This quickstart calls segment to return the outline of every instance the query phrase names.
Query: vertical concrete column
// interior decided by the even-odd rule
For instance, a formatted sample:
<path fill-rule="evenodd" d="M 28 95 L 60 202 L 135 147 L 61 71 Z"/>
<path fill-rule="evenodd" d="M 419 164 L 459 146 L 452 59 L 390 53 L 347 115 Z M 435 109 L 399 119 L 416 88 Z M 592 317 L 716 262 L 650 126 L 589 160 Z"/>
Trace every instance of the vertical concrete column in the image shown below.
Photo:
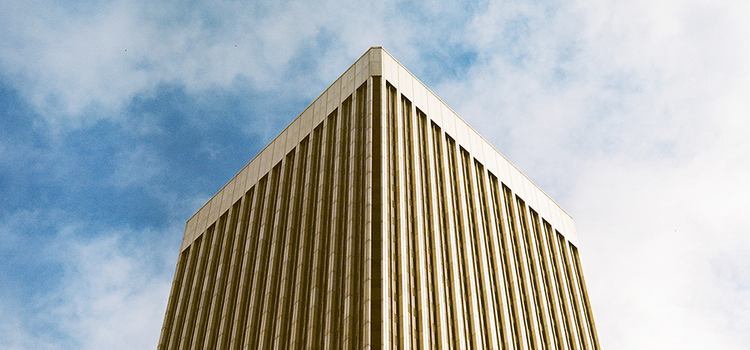
<path fill-rule="evenodd" d="M 289 338 L 289 348 L 298 348 L 304 346 L 307 332 L 308 319 L 311 315 L 310 298 L 310 291 L 314 286 L 315 281 L 311 276 L 312 267 L 315 262 L 316 233 L 315 229 L 317 221 L 317 208 L 319 208 L 319 198 L 321 197 L 323 188 L 320 181 L 321 177 L 320 170 L 323 165 L 321 153 L 324 145 L 325 125 L 322 123 L 313 130 L 309 143 L 310 155 L 307 165 L 306 174 L 308 186 L 303 204 L 303 211 L 301 221 L 302 227 L 300 237 L 302 248 L 301 256 L 296 266 L 297 272 L 295 282 L 296 287 L 292 304 L 292 314 L 290 322 Z"/>
<path fill-rule="evenodd" d="M 297 145 L 295 153 L 290 152 L 286 158 L 291 162 L 293 158 L 293 164 L 287 164 L 289 175 L 286 179 L 291 179 L 292 183 L 285 196 L 289 196 L 288 205 L 282 210 L 287 211 L 276 220 L 283 222 L 276 234 L 281 242 L 283 236 L 283 242 L 280 251 L 280 256 L 274 258 L 279 265 L 272 271 L 281 275 L 277 285 L 268 293 L 269 301 L 272 305 L 272 312 L 267 316 L 268 328 L 264 337 L 269 338 L 267 348 L 271 348 L 271 343 L 274 349 L 285 348 L 289 345 L 281 344 L 286 342 L 285 329 L 291 318 L 288 306 L 293 296 L 292 289 L 297 270 L 293 270 L 300 253 L 298 247 L 300 235 L 300 217 L 302 213 L 302 201 L 305 176 L 305 170 L 308 159 L 308 141 L 306 138 L 301 145 Z"/>
<path fill-rule="evenodd" d="M 229 348 L 232 326 L 234 322 L 239 303 L 238 295 L 240 288 L 240 273 L 242 266 L 246 245 L 251 211 L 253 200 L 254 186 L 245 193 L 242 199 L 242 203 L 241 216 L 235 234 L 237 240 L 231 253 L 231 265 L 228 272 L 228 288 L 229 297 L 225 302 L 223 306 L 222 316 L 218 331 L 218 335 L 216 347 L 225 349 Z M 206 347 L 210 345 L 205 344 Z"/>
<path fill-rule="evenodd" d="M 386 315 L 390 314 L 387 292 L 389 288 L 388 278 L 384 277 L 389 275 L 388 266 L 384 257 L 388 257 L 388 246 L 385 235 L 384 228 L 388 227 L 387 216 L 385 212 L 386 204 L 388 199 L 387 186 L 384 186 L 385 172 L 387 162 L 384 152 L 386 148 L 385 139 L 386 131 L 384 127 L 385 110 L 384 106 L 385 86 L 382 76 L 374 76 L 371 80 L 371 103 L 367 103 L 371 108 L 368 120 L 370 144 L 367 148 L 369 155 L 368 167 L 372 174 L 367 177 L 371 184 L 371 198 L 367 214 L 370 219 L 369 225 L 371 242 L 369 246 L 370 262 L 365 264 L 369 269 L 369 284 L 366 284 L 366 294 L 368 302 L 365 303 L 365 310 L 371 310 L 365 320 L 366 328 L 370 332 L 363 337 L 369 342 L 370 349 L 375 350 L 384 349 L 388 343 L 386 339 L 389 329 Z M 381 57 L 377 64 L 382 64 L 382 52 L 378 52 Z"/>
<path fill-rule="evenodd" d="M 446 172 L 445 176 L 446 184 L 445 188 L 446 202 L 446 209 L 449 215 L 448 224 L 448 229 L 450 233 L 450 245 L 449 243 L 450 256 L 454 258 L 449 262 L 454 273 L 453 286 L 454 293 L 451 297 L 456 308 L 456 314 L 457 336 L 460 349 L 471 349 L 470 344 L 474 344 L 473 339 L 473 335 L 470 331 L 472 322 L 471 313 L 467 297 L 464 293 L 464 279 L 462 265 L 466 264 L 459 258 L 461 252 L 459 241 L 461 239 L 458 234 L 459 230 L 463 228 L 463 219 L 459 210 L 456 210 L 456 203 L 461 202 L 459 176 L 456 155 L 456 146 L 455 142 L 449 142 L 441 135 L 442 140 L 446 141 L 444 145 L 443 160 Z"/>
<path fill-rule="evenodd" d="M 323 315 L 325 315 L 325 300 L 327 272 L 329 230 L 330 224 L 331 203 L 333 181 L 330 177 L 336 172 L 333 172 L 336 148 L 337 113 L 333 112 L 325 120 L 325 134 L 322 147 L 321 162 L 323 168 L 321 172 L 320 193 L 316 210 L 315 239 L 314 257 L 312 269 L 312 287 L 309 298 L 310 314 L 307 318 L 305 348 L 319 348 L 323 345 L 321 341 L 324 334 Z"/>
<path fill-rule="evenodd" d="M 443 251 L 449 248 L 443 244 L 444 228 L 441 220 L 445 220 L 444 213 L 440 209 L 444 204 L 439 194 L 440 188 L 443 184 L 444 180 L 438 175 L 444 170 L 437 168 L 442 165 L 436 163 L 436 158 L 440 153 L 436 148 L 436 142 L 440 142 L 441 132 L 435 133 L 428 114 L 426 135 L 425 139 L 427 151 L 427 163 L 429 167 L 429 186 L 430 200 L 433 204 L 425 214 L 433 217 L 431 230 L 434 234 L 434 244 L 435 264 L 437 268 L 435 285 L 432 287 L 437 289 L 437 298 L 435 307 L 438 309 L 438 323 L 441 329 L 439 336 L 439 343 L 436 344 L 438 349 L 449 349 L 452 347 L 449 339 L 449 328 L 453 327 L 455 329 L 449 320 L 450 318 L 448 310 L 448 299 L 453 297 L 447 293 L 445 285 L 450 279 L 445 275 L 443 267 L 451 262 L 443 259 Z"/>
<path fill-rule="evenodd" d="M 266 192 L 267 176 L 263 176 L 258 182 L 253 189 L 253 195 L 250 212 L 252 219 L 248 229 L 240 273 L 238 297 L 237 306 L 235 312 L 235 317 L 236 321 L 232 324 L 230 340 L 230 349 L 235 350 L 242 349 L 244 343 L 249 310 L 252 297 L 253 272 L 255 268 L 260 222 L 262 216 L 263 210 L 262 210 Z"/>
<path fill-rule="evenodd" d="M 357 182 L 359 179 L 357 175 L 362 169 L 364 164 L 360 164 L 357 158 L 358 129 L 359 118 L 365 118 L 364 114 L 359 116 L 359 98 L 356 89 L 351 98 L 349 120 L 346 132 L 349 137 L 341 147 L 347 148 L 346 157 L 342 161 L 348 163 L 345 167 L 347 170 L 343 177 L 347 178 L 344 186 L 345 195 L 341 196 L 344 201 L 340 204 L 346 208 L 345 216 L 341 218 L 346 223 L 342 225 L 343 231 L 339 233 L 344 249 L 337 252 L 337 259 L 343 259 L 343 264 L 338 267 L 343 269 L 338 271 L 340 281 L 338 286 L 341 302 L 338 314 L 333 316 L 339 319 L 334 324 L 337 329 L 339 347 L 343 349 L 349 348 L 350 344 L 356 336 L 354 332 L 358 332 L 349 326 L 355 314 L 355 305 L 352 296 L 354 292 L 354 282 L 357 278 L 356 273 L 356 254 L 357 238 L 360 234 L 363 240 L 364 232 L 354 232 L 358 229 L 357 222 L 358 193 L 362 190 Z"/>
<path fill-rule="evenodd" d="M 468 214 L 474 216 L 474 220 L 476 227 L 475 235 L 472 239 L 476 252 L 477 261 L 474 262 L 479 265 L 479 276 L 477 276 L 483 288 L 479 288 L 479 295 L 482 302 L 480 305 L 481 312 L 484 318 L 483 322 L 486 326 L 481 330 L 484 334 L 483 340 L 490 342 L 484 346 L 496 349 L 500 348 L 498 336 L 498 325 L 494 316 L 496 312 L 494 302 L 493 304 L 495 290 L 493 281 L 491 280 L 489 270 L 491 268 L 487 254 L 490 242 L 487 241 L 486 231 L 492 229 L 486 226 L 487 216 L 484 203 L 479 199 L 487 194 L 480 191 L 486 187 L 477 182 L 482 181 L 486 178 L 484 170 L 477 167 L 475 159 L 470 156 L 468 160 L 471 164 L 468 166 L 470 173 L 468 180 L 468 187 L 473 195 L 469 198 L 475 210 Z"/>

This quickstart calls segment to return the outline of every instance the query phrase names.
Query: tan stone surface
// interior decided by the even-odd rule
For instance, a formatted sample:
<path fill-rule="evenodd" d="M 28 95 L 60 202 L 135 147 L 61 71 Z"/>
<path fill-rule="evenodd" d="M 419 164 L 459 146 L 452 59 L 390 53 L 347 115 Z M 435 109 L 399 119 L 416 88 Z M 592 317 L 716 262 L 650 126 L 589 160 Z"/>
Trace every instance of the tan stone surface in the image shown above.
<path fill-rule="evenodd" d="M 505 348 L 517 343 L 520 349 L 598 349 L 598 341 L 577 251 L 577 238 L 572 218 L 470 126 L 382 48 L 374 47 L 365 53 L 187 222 L 159 345 L 159 349 L 196 348 L 356 348 L 360 349 L 423 348 Z M 375 77 L 381 82 L 374 101 Z M 395 110 L 390 114 L 390 101 L 395 101 Z"/>

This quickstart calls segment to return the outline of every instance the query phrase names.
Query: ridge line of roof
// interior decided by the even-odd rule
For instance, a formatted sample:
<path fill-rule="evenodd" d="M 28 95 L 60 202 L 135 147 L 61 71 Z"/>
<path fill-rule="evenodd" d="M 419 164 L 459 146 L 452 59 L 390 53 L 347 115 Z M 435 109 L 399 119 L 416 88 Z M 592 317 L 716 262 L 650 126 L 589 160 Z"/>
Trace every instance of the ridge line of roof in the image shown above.
<path fill-rule="evenodd" d="M 457 117 L 474 132 L 486 143 L 499 154 L 523 176 L 528 180 L 559 208 L 573 220 L 573 216 L 569 213 L 537 184 L 511 161 L 481 134 L 475 129 L 463 118 L 444 101 L 425 84 L 410 71 L 407 68 L 385 49 L 379 46 L 373 46 L 364 54 L 366 54 L 371 50 L 375 48 L 379 48 L 398 64 L 428 91 L 434 96 Z M 359 61 L 359 58 L 355 63 Z"/>

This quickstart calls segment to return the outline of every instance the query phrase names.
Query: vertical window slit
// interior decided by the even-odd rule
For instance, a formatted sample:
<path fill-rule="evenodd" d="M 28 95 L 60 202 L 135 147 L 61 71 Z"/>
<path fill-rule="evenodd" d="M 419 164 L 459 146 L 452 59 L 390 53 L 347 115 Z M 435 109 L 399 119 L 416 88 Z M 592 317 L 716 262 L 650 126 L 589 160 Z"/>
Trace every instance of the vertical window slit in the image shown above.
<path fill-rule="evenodd" d="M 270 223 L 269 238 L 270 242 L 269 253 L 271 254 L 268 259 L 270 266 L 268 270 L 270 275 L 267 282 L 265 299 L 266 299 L 263 310 L 265 320 L 261 330 L 262 340 L 259 339 L 259 344 L 266 348 L 271 348 L 273 345 L 276 325 L 278 304 L 280 299 L 280 287 L 284 258 L 286 245 L 288 217 L 291 191 L 296 155 L 296 150 L 292 149 L 286 156 L 282 164 L 283 170 L 283 178 L 280 179 L 281 193 L 278 199 L 279 203 L 273 215 L 277 217 Z"/>
<path fill-rule="evenodd" d="M 553 295 L 553 283 L 551 279 L 552 272 L 549 269 L 548 253 L 545 247 L 544 237 L 540 223 L 539 216 L 534 210 L 530 209 L 532 222 L 531 223 L 537 254 L 539 258 L 539 273 L 541 277 L 542 291 L 546 298 L 548 307 L 544 308 L 545 316 L 549 316 L 549 320 L 552 326 L 550 327 L 552 334 L 550 337 L 551 347 L 558 348 L 563 346 L 562 336 L 560 326 L 556 317 L 558 307 Z"/>
<path fill-rule="evenodd" d="M 381 350 L 386 340 L 383 335 L 383 326 L 388 319 L 384 317 L 383 282 L 386 276 L 383 276 L 383 254 L 385 229 L 383 225 L 384 213 L 385 215 L 383 192 L 383 158 L 383 125 L 381 76 L 372 76 L 372 108 L 371 119 L 372 131 L 371 135 L 372 153 L 372 205 L 370 210 L 372 219 L 371 223 L 372 241 L 371 250 L 370 299 L 370 319 L 363 318 L 363 322 L 369 322 L 371 331 L 369 342 L 372 350 Z"/>
<path fill-rule="evenodd" d="M 497 239 L 499 246 L 501 268 L 500 269 L 503 273 L 505 289 L 505 294 L 508 299 L 505 302 L 509 310 L 510 326 L 509 342 L 516 349 L 522 349 L 521 341 L 522 337 L 519 322 L 522 317 L 521 312 L 517 307 L 516 302 L 519 298 L 514 287 L 519 285 L 518 279 L 519 275 L 514 275 L 511 269 L 513 256 L 513 243 L 507 244 L 505 239 L 511 239 L 505 231 L 504 226 L 502 196 L 500 192 L 497 178 L 491 174 L 489 175 L 496 227 L 497 225 Z"/>
<path fill-rule="evenodd" d="M 288 237 L 289 243 L 288 260 L 285 260 L 286 267 L 286 271 L 283 275 L 287 282 L 283 285 L 283 292 L 279 293 L 280 323 L 276 332 L 280 341 L 279 348 L 289 348 L 288 344 L 290 336 L 289 328 L 292 320 L 292 310 L 296 284 L 295 286 L 296 277 L 299 272 L 298 263 L 297 263 L 302 252 L 299 244 L 301 237 L 301 223 L 303 199 L 303 195 L 305 186 L 307 161 L 309 157 L 308 152 L 309 135 L 300 142 L 299 147 L 298 165 L 295 167 L 296 183 L 291 212 L 292 216 L 290 221 L 291 227 Z M 283 264 L 280 268 L 284 268 Z"/>
<path fill-rule="evenodd" d="M 295 348 L 304 346 L 306 339 L 306 330 L 311 311 L 309 296 L 312 282 L 311 278 L 313 262 L 314 244 L 316 236 L 315 228 L 317 215 L 316 210 L 318 203 L 318 193 L 321 163 L 321 153 L 324 124 L 321 122 L 313 131 L 312 141 L 313 145 L 310 160 L 310 167 L 308 176 L 310 176 L 310 184 L 307 190 L 304 229 L 302 249 L 301 253 L 303 257 L 300 265 L 301 267 L 299 274 L 299 288 L 297 293 L 295 293 L 295 304 L 296 306 L 294 311 L 297 316 L 294 320 L 292 339 L 293 345 L 289 348 Z"/>
<path fill-rule="evenodd" d="M 571 321 L 569 296 L 565 292 L 565 276 L 560 261 L 562 252 L 559 251 L 559 245 L 552 229 L 549 225 L 545 227 L 547 234 L 547 241 L 548 247 L 552 255 L 553 266 L 555 271 L 555 275 L 557 279 L 557 296 L 560 301 L 561 305 L 560 313 L 562 314 L 565 328 L 565 339 L 568 345 L 568 349 L 578 349 L 578 348 L 575 338 L 573 326 L 573 319 Z"/>
<path fill-rule="evenodd" d="M 414 174 L 414 153 L 415 149 L 413 135 L 413 123 L 411 109 L 412 107 L 411 102 L 402 95 L 401 97 L 402 105 L 402 117 L 404 125 L 404 131 L 405 165 L 404 169 L 406 182 L 405 186 L 408 190 L 404 193 L 406 198 L 406 216 L 408 219 L 406 227 L 408 268 L 409 296 L 409 310 L 411 329 L 411 336 L 412 348 L 416 349 L 421 348 L 421 336 L 423 333 L 423 328 L 421 316 L 421 294 L 419 280 L 419 273 L 417 235 L 417 218 L 414 211 L 417 204 L 414 194 L 416 193 Z"/>
<path fill-rule="evenodd" d="M 580 262 L 577 248 L 573 245 L 569 243 L 572 254 L 573 261 L 577 273 L 577 277 L 579 285 L 579 289 L 582 301 L 584 305 L 586 320 L 591 342 L 594 350 L 598 350 L 599 348 L 598 340 L 592 312 L 586 286 L 583 275 L 583 271 Z"/>
<path fill-rule="evenodd" d="M 352 237 L 352 257 L 351 292 L 350 298 L 352 307 L 347 333 L 351 333 L 349 348 L 358 349 L 363 345 L 364 323 L 363 303 L 365 286 L 364 282 L 365 274 L 364 261 L 366 257 L 365 244 L 365 204 L 367 196 L 366 179 L 366 160 L 367 128 L 367 81 L 357 89 L 354 131 L 354 179 L 352 195 L 354 199 L 352 231 L 348 234 Z"/>
<path fill-rule="evenodd" d="M 466 240 L 468 242 L 472 256 L 472 266 L 474 274 L 474 283 L 479 305 L 475 308 L 479 313 L 480 327 L 476 330 L 481 333 L 481 337 L 485 347 L 491 346 L 488 329 L 489 322 L 487 318 L 487 305 L 483 275 L 482 261 L 479 244 L 480 244 L 478 224 L 476 215 L 475 196 L 472 175 L 471 156 L 462 146 L 460 150 L 462 160 L 464 180 L 464 187 L 465 195 L 470 238 Z"/>
<path fill-rule="evenodd" d="M 445 181 L 442 141 L 442 131 L 437 124 L 432 123 L 435 172 L 436 172 L 436 185 L 439 210 L 439 216 L 440 242 L 443 265 L 443 271 L 446 281 L 444 281 L 446 293 L 445 297 L 447 314 L 449 323 L 445 327 L 448 337 L 450 348 L 455 349 L 459 348 L 457 336 L 458 328 L 457 322 L 458 318 L 456 310 L 454 285 L 455 277 L 455 273 L 452 267 L 453 258 L 450 248 L 450 224 L 448 220 L 448 205 L 446 195 L 446 179 Z"/>
<path fill-rule="evenodd" d="M 185 270 L 188 260 L 189 253 L 193 245 L 191 244 L 179 254 L 176 271 L 172 286 L 167 308 L 164 325 L 163 325 L 158 348 L 160 349 L 164 349 L 168 346 L 175 317 L 178 302 L 185 276 Z"/>
<path fill-rule="evenodd" d="M 472 310 L 470 291 L 469 285 L 470 281 L 468 280 L 470 275 L 467 269 L 469 268 L 464 245 L 466 241 L 463 226 L 463 215 L 461 207 L 462 196 L 459 179 L 456 149 L 455 141 L 451 137 L 446 137 L 451 183 L 451 188 L 453 200 L 454 224 L 456 235 L 458 262 L 459 262 L 460 284 L 464 323 L 464 330 L 469 348 L 474 350 L 476 347 L 474 340 L 475 328 L 472 315 Z"/>
<path fill-rule="evenodd" d="M 484 254 L 488 257 L 489 269 L 487 269 L 491 286 L 489 289 L 495 312 L 494 317 L 497 332 L 501 347 L 505 349 L 509 346 L 506 340 L 506 336 L 504 328 L 503 316 L 504 304 L 501 298 L 500 282 L 497 271 L 501 271 L 502 266 L 498 265 L 495 253 L 497 249 L 494 244 L 489 205 L 487 197 L 486 181 L 484 168 L 481 163 L 475 160 L 476 175 L 477 187 L 479 196 L 484 233 L 485 247 Z"/>
<path fill-rule="evenodd" d="M 191 347 L 189 343 L 193 335 L 190 331 L 198 310 L 198 305 L 202 292 L 208 253 L 212 243 L 212 239 L 216 224 L 215 222 L 204 234 L 203 242 L 200 249 L 197 253 L 197 260 L 194 273 L 190 275 L 193 279 L 191 288 L 188 295 L 185 295 L 186 305 L 183 322 L 181 321 L 179 327 L 182 328 L 180 332 L 180 337 L 175 340 L 174 346 L 179 349 Z"/>
<path fill-rule="evenodd" d="M 266 193 L 266 187 L 268 179 L 267 173 L 258 181 L 257 188 L 257 194 L 255 194 L 251 210 L 253 213 L 252 225 L 246 243 L 246 258 L 243 264 L 241 273 L 237 320 L 233 325 L 231 340 L 232 349 L 235 350 L 241 349 L 245 339 L 246 331 L 248 327 L 248 314 L 252 303 L 254 275 L 253 274 L 257 260 L 257 255 L 259 242 L 260 226 Z"/>
<path fill-rule="evenodd" d="M 232 253 L 232 260 L 229 272 L 229 285 L 227 288 L 228 297 L 223 309 L 224 309 L 219 332 L 219 338 L 217 341 L 217 347 L 223 349 L 228 349 L 231 336 L 232 325 L 239 308 L 238 302 L 239 282 L 241 269 L 244 259 L 246 247 L 246 236 L 247 236 L 253 196 L 254 186 L 246 192 L 242 201 L 242 215 L 239 219 L 239 232 L 238 230 L 235 246 Z"/>
<path fill-rule="evenodd" d="M 574 336 L 572 333 L 573 331 L 572 321 L 569 312 L 569 299 L 565 292 L 565 279 L 558 252 L 558 244 L 551 226 L 548 223 L 545 227 L 547 238 L 548 249 L 552 255 L 551 259 L 555 277 L 556 277 L 557 296 L 560 303 L 561 308 L 560 312 L 563 318 L 563 322 L 566 338 L 565 339 L 569 349 L 573 350 L 577 349 Z"/>
<path fill-rule="evenodd" d="M 524 250 L 526 259 L 528 266 L 529 279 L 531 283 L 532 293 L 535 308 L 536 316 L 538 324 L 533 325 L 536 333 L 538 325 L 540 332 L 540 340 L 541 349 L 546 350 L 548 347 L 547 338 L 548 340 L 548 329 L 544 313 L 542 301 L 543 301 L 538 279 L 537 259 L 533 249 L 534 238 L 532 236 L 529 229 L 529 223 L 527 215 L 527 211 L 525 203 L 520 197 L 516 196 L 516 200 L 519 212 L 519 219 L 525 248 Z"/>
<path fill-rule="evenodd" d="M 223 243 L 217 244 L 217 254 L 212 256 L 212 260 L 215 266 L 218 260 L 218 267 L 213 267 L 214 274 L 207 276 L 207 282 L 213 284 L 208 289 L 207 302 L 200 313 L 196 326 L 197 330 L 207 329 L 208 335 L 201 331 L 195 333 L 193 344 L 193 348 L 215 347 L 216 338 L 219 330 L 218 322 L 220 322 L 222 316 L 223 304 L 225 300 L 226 286 L 229 270 L 229 262 L 234 246 L 237 225 L 241 202 L 237 201 L 232 207 L 229 218 L 229 223 L 221 234 L 223 237 Z M 204 346 L 204 340 L 208 343 Z"/>
<path fill-rule="evenodd" d="M 579 343 L 584 350 L 588 350 L 588 344 L 585 340 L 585 332 L 582 325 L 583 321 L 580 314 L 579 309 L 574 282 L 572 274 L 573 274 L 569 261 L 566 243 L 567 240 L 557 231 L 557 236 L 560 253 L 560 257 L 563 262 L 567 286 L 568 286 L 568 296 L 570 299 L 572 312 Z"/>
<path fill-rule="evenodd" d="M 440 333 L 442 329 L 440 322 L 438 301 L 437 274 L 437 269 L 435 241 L 433 226 L 432 209 L 433 208 L 430 178 L 429 146 L 428 142 L 427 117 L 421 110 L 417 109 L 418 125 L 419 157 L 421 161 L 421 185 L 423 197 L 423 209 L 422 213 L 425 236 L 426 253 L 428 298 L 429 302 L 427 306 L 429 312 L 430 336 L 430 344 L 434 344 L 433 347 L 437 348 L 441 347 L 441 338 Z"/>
<path fill-rule="evenodd" d="M 336 140 L 337 113 L 335 111 L 327 117 L 326 126 L 326 139 L 325 166 L 322 172 L 323 178 L 323 195 L 321 206 L 320 231 L 316 232 L 320 240 L 320 246 L 317 259 L 318 268 L 315 278 L 315 302 L 312 306 L 312 312 L 311 317 L 312 327 L 309 328 L 311 338 L 309 339 L 310 347 L 317 348 L 323 348 L 323 331 L 325 320 L 325 314 L 327 302 L 328 262 L 330 239 L 331 234 L 330 225 L 331 213 L 333 209 L 332 196 L 333 187 L 330 180 L 334 175 L 334 160 Z"/>
<path fill-rule="evenodd" d="M 269 261 L 271 253 L 271 238 L 275 217 L 279 183 L 282 167 L 281 161 L 273 167 L 271 174 L 271 178 L 267 195 L 267 205 L 264 207 L 263 222 L 258 242 L 259 248 L 259 252 L 255 270 L 253 273 L 255 282 L 253 289 L 254 298 L 250 307 L 250 316 L 251 318 L 245 343 L 249 346 L 254 347 L 259 346 L 258 341 L 261 329 L 262 313 L 264 306 L 267 281 L 266 275 L 269 270 Z"/>
<path fill-rule="evenodd" d="M 521 312 L 521 318 L 523 321 L 526 333 L 524 341 L 530 349 L 535 349 L 535 335 L 533 330 L 533 326 L 531 322 L 531 301 L 527 294 L 527 287 L 526 282 L 528 278 L 522 256 L 524 253 L 522 238 L 517 231 L 517 222 L 515 218 L 514 203 L 511 190 L 503 184 L 503 190 L 505 197 L 505 202 L 506 216 L 510 233 L 511 241 L 514 247 L 512 251 L 515 259 L 515 271 L 519 281 L 518 288 L 520 292 L 520 300 L 522 305 Z"/>
<path fill-rule="evenodd" d="M 389 231 L 390 257 L 390 300 L 391 304 L 390 325 L 392 336 L 390 340 L 392 349 L 401 349 L 403 340 L 401 325 L 403 318 L 403 311 L 401 307 L 401 277 L 403 273 L 399 258 L 402 253 L 400 247 L 400 237 L 399 198 L 400 194 L 399 173 L 399 150 L 397 103 L 397 90 L 391 85 L 387 83 L 387 118 L 389 163 L 388 167 L 389 179 L 389 219 L 390 227 Z"/>
<path fill-rule="evenodd" d="M 184 322 L 184 317 L 188 304 L 190 295 L 192 291 L 192 286 L 195 276 L 195 270 L 198 263 L 198 256 L 201 249 L 203 238 L 208 234 L 205 232 L 192 243 L 189 255 L 187 269 L 185 275 L 185 281 L 178 300 L 177 311 L 171 333 L 172 335 L 168 343 L 168 349 L 178 349 L 181 338 Z M 208 229 L 213 231 L 213 225 Z"/>
<path fill-rule="evenodd" d="M 335 184 L 338 188 L 336 202 L 336 217 L 332 231 L 330 232 L 333 249 L 331 253 L 333 266 L 327 270 L 332 271 L 331 278 L 333 278 L 330 310 L 343 310 L 344 292 L 344 276 L 346 269 L 346 262 L 345 257 L 347 248 L 346 234 L 348 205 L 347 201 L 349 185 L 349 172 L 350 146 L 352 111 L 352 96 L 350 96 L 342 103 L 341 116 L 341 138 L 338 142 L 339 148 L 336 156 L 339 161 L 339 167 L 337 171 L 338 178 Z M 330 324 L 330 347 L 334 349 L 340 348 L 340 342 L 343 336 L 342 330 L 343 326 L 343 312 L 337 316 L 332 312 L 326 322 Z"/>

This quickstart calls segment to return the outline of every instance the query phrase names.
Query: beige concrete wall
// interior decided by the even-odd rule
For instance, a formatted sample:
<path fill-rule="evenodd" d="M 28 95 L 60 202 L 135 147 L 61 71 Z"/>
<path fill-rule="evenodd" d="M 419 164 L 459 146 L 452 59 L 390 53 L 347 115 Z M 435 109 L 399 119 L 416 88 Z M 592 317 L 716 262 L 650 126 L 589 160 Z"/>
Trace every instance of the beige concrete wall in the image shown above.
<path fill-rule="evenodd" d="M 384 217 L 383 299 L 390 302 L 384 302 L 382 347 L 387 349 L 404 348 L 443 348 L 598 349 L 598 341 L 577 252 L 577 237 L 572 217 L 389 54 L 381 50 L 385 99 L 384 147 L 389 147 L 384 175 L 389 181 L 384 196 L 384 203 L 392 203 Z"/>
<path fill-rule="evenodd" d="M 219 214 L 224 212 L 252 186 L 259 180 L 261 176 L 269 171 L 273 165 L 279 162 L 285 154 L 293 148 L 319 124 L 334 110 L 338 108 L 343 99 L 353 92 L 355 87 L 360 85 L 372 75 L 378 75 L 380 68 L 379 60 L 382 55 L 376 50 L 369 50 L 362 57 L 345 71 L 342 75 L 265 147 L 233 178 L 187 221 L 185 233 L 181 247 L 183 251 L 194 239 L 208 228 L 213 223 L 208 218 L 218 218 Z M 234 185 L 239 182 L 239 186 Z"/>
<path fill-rule="evenodd" d="M 387 349 L 406 348 L 443 348 L 598 349 L 598 341 L 578 255 L 575 228 L 569 215 L 382 48 L 371 48 L 216 194 L 187 223 L 159 345 L 159 349 L 204 348 L 330 348 Z"/>
<path fill-rule="evenodd" d="M 162 349 L 211 348 L 361 348 L 370 344 L 371 279 L 369 270 L 372 265 L 372 119 L 373 73 L 379 73 L 381 55 L 378 50 L 369 50 L 355 63 L 278 136 L 256 156 L 188 221 L 159 345 Z"/>
<path fill-rule="evenodd" d="M 415 107 L 425 112 L 430 119 L 438 125 L 459 144 L 467 150 L 501 181 L 522 198 L 544 218 L 572 242 L 577 245 L 578 240 L 573 223 L 573 218 L 549 196 L 535 184 L 447 105 L 387 52 L 383 50 L 383 79 L 397 87 L 398 91 L 411 101 Z"/>

